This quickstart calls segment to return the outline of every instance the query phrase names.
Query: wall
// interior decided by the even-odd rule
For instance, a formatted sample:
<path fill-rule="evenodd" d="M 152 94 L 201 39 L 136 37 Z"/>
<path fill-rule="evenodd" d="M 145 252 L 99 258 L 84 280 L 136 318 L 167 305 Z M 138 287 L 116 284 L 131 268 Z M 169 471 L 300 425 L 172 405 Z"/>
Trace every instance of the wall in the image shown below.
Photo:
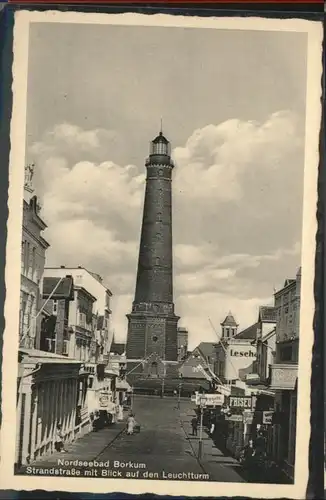
<path fill-rule="evenodd" d="M 41 306 L 40 287 L 40 282 L 43 273 L 45 260 L 45 252 L 49 245 L 41 236 L 42 231 L 46 227 L 43 221 L 39 217 L 37 213 L 37 201 L 35 197 L 28 203 L 24 200 L 23 211 L 22 246 L 21 249 L 21 287 L 20 310 L 19 334 L 21 338 L 25 334 L 24 346 L 28 348 L 39 348 L 40 342 L 41 314 L 35 321 L 35 318 Z"/>

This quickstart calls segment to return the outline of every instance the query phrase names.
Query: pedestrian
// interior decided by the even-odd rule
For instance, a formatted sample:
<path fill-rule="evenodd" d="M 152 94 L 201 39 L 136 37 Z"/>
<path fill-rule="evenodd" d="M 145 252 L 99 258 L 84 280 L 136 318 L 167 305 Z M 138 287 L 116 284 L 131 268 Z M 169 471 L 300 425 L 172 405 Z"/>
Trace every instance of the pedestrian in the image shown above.
<path fill-rule="evenodd" d="M 56 451 L 59 452 L 63 453 L 65 452 L 64 445 L 64 438 L 63 436 L 61 424 L 57 424 L 56 432 L 55 433 L 54 446 Z"/>
<path fill-rule="evenodd" d="M 131 413 L 128 418 L 127 421 L 127 433 L 128 435 L 132 435 L 134 432 L 134 430 L 136 423 L 133 412 Z"/>
<path fill-rule="evenodd" d="M 197 417 L 193 417 L 191 421 L 192 430 L 192 434 L 193 436 L 197 436 L 198 422 L 198 421 Z"/>
<path fill-rule="evenodd" d="M 212 423 L 210 429 L 210 435 L 213 436 L 215 428 L 215 423 Z"/>
<path fill-rule="evenodd" d="M 240 455 L 240 461 L 243 465 L 248 471 L 251 476 L 254 473 L 255 467 L 255 453 L 256 453 L 253 440 L 251 438 L 246 446 L 245 446 Z"/>

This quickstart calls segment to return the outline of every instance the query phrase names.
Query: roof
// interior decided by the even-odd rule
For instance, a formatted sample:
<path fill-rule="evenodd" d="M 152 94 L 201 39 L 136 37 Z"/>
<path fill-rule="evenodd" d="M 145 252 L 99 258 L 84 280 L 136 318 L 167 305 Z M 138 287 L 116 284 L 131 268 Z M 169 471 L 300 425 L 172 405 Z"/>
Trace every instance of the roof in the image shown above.
<path fill-rule="evenodd" d="M 61 265 L 63 266 L 51 267 L 45 266 L 45 270 L 49 270 L 53 269 L 58 270 L 58 269 L 65 270 L 69 273 L 69 270 L 74 271 L 79 270 L 83 270 L 87 272 L 89 274 L 100 284 L 104 287 L 110 296 L 112 296 L 112 293 L 110 289 L 104 284 L 103 279 L 98 273 L 95 273 L 82 266 L 72 267 Z"/>
<path fill-rule="evenodd" d="M 57 354 L 39 350 L 35 349 L 29 349 L 19 348 L 19 354 L 24 356 L 24 357 L 28 358 L 28 362 L 35 363 L 49 363 L 78 364 L 82 364 L 83 362 L 69 357 Z"/>
<path fill-rule="evenodd" d="M 161 131 L 157 137 L 151 142 L 156 143 L 161 143 L 159 142 L 163 143 L 168 144 L 169 142 L 163 134 L 162 131 Z"/>
<path fill-rule="evenodd" d="M 42 297 L 46 299 L 50 297 L 54 300 L 67 299 L 73 300 L 73 280 L 71 276 L 66 276 L 60 283 L 61 278 L 55 277 L 45 277 L 43 280 L 43 290 Z M 54 293 L 51 297 L 51 295 L 55 289 Z"/>
<path fill-rule="evenodd" d="M 267 322 L 276 323 L 277 320 L 276 315 L 277 310 L 276 309 L 274 306 L 261 306 L 259 309 L 259 320 L 263 322 Z"/>
<path fill-rule="evenodd" d="M 233 315 L 231 311 L 230 310 L 228 314 L 222 323 L 221 322 L 221 326 L 238 326 Z"/>
<path fill-rule="evenodd" d="M 237 340 L 238 339 L 256 339 L 257 335 L 257 329 L 259 328 L 259 324 L 258 322 L 254 324 L 243 330 L 233 337 L 233 339 Z"/>
<path fill-rule="evenodd" d="M 123 343 L 117 343 L 113 341 L 112 342 L 110 350 L 110 353 L 115 354 L 122 355 L 125 351 L 125 344 Z"/>
<path fill-rule="evenodd" d="M 215 358 L 216 347 L 217 343 L 209 342 L 201 342 L 193 351 L 194 353 L 197 349 L 200 353 L 205 359 L 214 356 Z"/>

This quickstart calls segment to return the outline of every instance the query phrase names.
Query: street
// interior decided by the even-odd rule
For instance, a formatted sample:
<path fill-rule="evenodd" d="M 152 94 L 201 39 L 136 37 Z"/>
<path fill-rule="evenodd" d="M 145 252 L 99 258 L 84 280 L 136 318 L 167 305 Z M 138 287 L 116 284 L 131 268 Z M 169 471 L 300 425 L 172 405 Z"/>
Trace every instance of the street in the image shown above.
<path fill-rule="evenodd" d="M 81 438 L 71 445 L 66 454 L 53 455 L 34 464 L 38 466 L 48 467 L 58 463 L 58 458 L 70 462 L 77 460 L 95 461 L 99 463 L 110 463 L 109 468 L 123 473 L 123 477 L 135 478 L 237 482 L 245 482 L 240 475 L 241 468 L 234 458 L 224 456 L 222 452 L 215 447 L 211 439 L 203 431 L 203 454 L 199 463 L 198 458 L 198 450 L 199 436 L 191 436 L 191 419 L 194 415 L 193 403 L 188 400 L 181 400 L 180 409 L 177 408 L 177 398 L 170 397 L 134 396 L 133 408 L 136 421 L 140 424 L 141 428 L 140 432 L 133 435 L 127 435 L 124 431 L 125 423 L 116 424 L 110 428 L 91 433 Z M 119 477 L 108 473 L 108 477 Z"/>

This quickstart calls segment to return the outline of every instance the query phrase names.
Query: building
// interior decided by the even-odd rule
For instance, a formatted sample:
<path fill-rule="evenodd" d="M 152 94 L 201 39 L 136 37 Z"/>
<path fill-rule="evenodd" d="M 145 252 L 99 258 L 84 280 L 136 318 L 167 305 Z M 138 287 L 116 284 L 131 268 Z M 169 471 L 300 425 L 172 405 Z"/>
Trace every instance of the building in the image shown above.
<path fill-rule="evenodd" d="M 256 323 L 244 330 L 231 336 L 230 335 L 230 329 L 227 337 L 226 335 L 222 336 L 220 341 L 216 346 L 216 350 L 215 373 L 223 383 L 232 384 L 238 383 L 239 381 L 244 382 L 247 374 L 252 373 L 254 364 L 256 360 L 256 349 L 255 342 L 259 325 L 260 324 Z"/>
<path fill-rule="evenodd" d="M 213 373 L 214 367 L 216 343 L 208 342 L 201 342 L 192 352 L 187 355 L 186 359 L 183 360 L 179 367 L 179 376 L 182 381 L 183 386 L 192 392 L 197 391 L 201 392 L 204 391 L 209 391 L 211 388 L 211 373 Z"/>
<path fill-rule="evenodd" d="M 46 325 L 56 317 L 56 328 L 52 332 L 52 349 L 58 354 L 65 355 L 82 363 L 82 367 L 79 375 L 79 398 L 77 406 L 76 423 L 80 432 L 84 432 L 88 429 L 88 425 L 95 412 L 104 411 L 108 413 L 111 422 L 115 422 L 116 408 L 116 396 L 115 381 L 119 374 L 107 368 L 109 350 L 112 338 L 109 319 L 111 314 L 110 303 L 112 292 L 104 285 L 100 276 L 81 267 L 69 268 L 62 266 L 58 268 L 44 268 L 43 295 L 45 299 L 51 294 L 51 299 L 47 301 L 52 307 L 52 318 L 46 320 Z M 59 301 L 58 293 L 63 291 L 64 285 L 68 295 L 68 278 L 74 284 L 69 289 L 69 299 Z M 59 318 L 64 317 L 64 321 L 59 322 Z M 58 290 L 54 289 L 58 284 Z"/>
<path fill-rule="evenodd" d="M 20 346 L 33 349 L 39 348 L 39 336 L 42 318 L 38 313 L 41 307 L 40 286 L 44 268 L 45 260 L 45 253 L 50 244 L 43 238 L 43 232 L 47 226 L 40 216 L 40 207 L 34 192 L 33 186 L 34 164 L 25 167 L 22 235 L 21 258 L 21 279 L 20 302 L 19 334 Z"/>
<path fill-rule="evenodd" d="M 165 377 L 168 369 L 177 363 L 177 327 L 179 318 L 174 311 L 173 294 L 172 245 L 172 173 L 174 166 L 171 156 L 171 148 L 169 142 L 161 132 L 151 143 L 149 157 L 146 161 L 147 174 L 139 255 L 135 294 L 131 313 L 127 315 L 128 321 L 127 350 L 128 369 L 135 369 L 134 374 L 140 377 Z M 145 359 L 147 363 L 140 363 Z"/>
<path fill-rule="evenodd" d="M 188 330 L 184 327 L 178 327 L 177 332 L 178 352 L 178 361 L 184 360 L 186 356 L 188 351 Z"/>
<path fill-rule="evenodd" d="M 277 317 L 276 319 L 277 312 L 275 306 L 261 306 L 259 309 L 259 315 L 258 320 L 259 326 L 257 334 L 257 350 L 256 371 L 261 382 L 266 384 L 268 380 L 270 371 L 270 366 L 275 362 L 276 348 L 276 325 Z"/>
<path fill-rule="evenodd" d="M 68 356 L 69 354 L 70 333 L 69 328 L 69 312 L 70 302 L 74 300 L 74 284 L 71 276 L 67 276 L 63 278 L 57 278 L 45 277 L 43 280 L 43 287 L 42 296 L 43 300 L 42 309 L 42 318 L 40 338 L 40 348 L 42 351 L 51 352 L 56 354 Z"/>
<path fill-rule="evenodd" d="M 229 311 L 229 313 L 221 324 L 221 338 L 224 339 L 228 339 L 233 337 L 237 335 L 238 331 L 238 327 L 239 325 L 237 324 L 231 311 Z"/>
<path fill-rule="evenodd" d="M 276 325 L 276 359 L 270 370 L 270 388 L 275 392 L 274 439 L 273 453 L 275 458 L 289 477 L 294 478 L 296 430 L 297 398 L 298 356 L 299 341 L 300 311 L 301 268 L 299 268 L 295 279 L 287 279 L 282 288 L 275 293 Z"/>
<path fill-rule="evenodd" d="M 111 310 L 111 301 L 112 293 L 110 289 L 104 284 L 101 276 L 86 269 L 80 266 L 76 267 L 69 267 L 62 266 L 58 267 L 45 267 L 44 272 L 44 277 L 61 278 L 67 275 L 73 277 L 76 300 L 71 305 L 70 318 L 76 318 L 75 325 L 69 325 L 78 327 L 74 329 L 75 340 L 72 342 L 69 354 L 73 357 L 80 356 L 82 360 L 86 356 L 83 352 L 89 340 L 89 336 L 85 331 L 94 331 L 93 348 L 97 349 L 96 360 L 103 360 L 108 358 L 113 335 L 110 324 Z M 87 312 L 90 310 L 90 299 L 92 302 L 92 322 Z M 86 290 L 88 294 L 87 298 L 85 295 Z"/>
<path fill-rule="evenodd" d="M 41 457 L 54 451 L 54 438 L 57 426 L 60 422 L 66 442 L 74 440 L 79 429 L 76 423 L 78 404 L 82 404 L 84 395 L 80 387 L 80 373 L 81 363 L 64 356 L 34 349 L 19 348 L 19 364 L 16 419 L 16 457 L 15 461 L 17 466 L 25 465 Z"/>

